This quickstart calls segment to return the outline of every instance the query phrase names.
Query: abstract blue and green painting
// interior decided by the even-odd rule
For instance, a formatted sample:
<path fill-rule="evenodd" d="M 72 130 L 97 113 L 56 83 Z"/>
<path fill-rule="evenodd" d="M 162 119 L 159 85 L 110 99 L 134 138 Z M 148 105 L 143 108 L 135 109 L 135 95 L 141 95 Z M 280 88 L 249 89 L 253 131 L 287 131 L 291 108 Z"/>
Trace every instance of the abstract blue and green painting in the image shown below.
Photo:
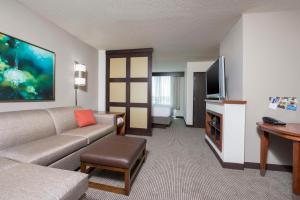
<path fill-rule="evenodd" d="M 33 101 L 54 100 L 54 76 L 55 54 L 48 50 L 36 46 L 13 37 L 2 33 L 0 33 L 0 101 Z"/>

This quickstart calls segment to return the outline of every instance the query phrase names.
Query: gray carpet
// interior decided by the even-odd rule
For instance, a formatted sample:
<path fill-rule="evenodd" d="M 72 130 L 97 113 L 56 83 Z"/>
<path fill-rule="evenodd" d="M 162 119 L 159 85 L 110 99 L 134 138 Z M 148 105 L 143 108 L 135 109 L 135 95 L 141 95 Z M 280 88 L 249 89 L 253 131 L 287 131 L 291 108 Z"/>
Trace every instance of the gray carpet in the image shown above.
<path fill-rule="evenodd" d="M 125 199 L 142 200 L 222 200 L 274 200 L 299 199 L 292 194 L 291 187 L 291 174 L 286 172 L 281 172 L 267 171 L 266 177 L 261 177 L 258 170 L 249 169 L 243 170 L 237 170 L 223 169 L 210 149 L 204 141 L 204 129 L 186 128 L 181 119 L 176 119 L 170 128 L 164 129 L 153 129 L 153 137 L 147 137 L 147 148 L 149 152 L 147 159 L 139 173 L 134 183 L 129 197 L 125 196 L 89 188 L 83 200 L 121 200 Z M 122 184 L 117 175 L 107 175 L 100 177 L 97 175 L 92 179 L 102 182 L 111 182 L 117 185 Z"/>

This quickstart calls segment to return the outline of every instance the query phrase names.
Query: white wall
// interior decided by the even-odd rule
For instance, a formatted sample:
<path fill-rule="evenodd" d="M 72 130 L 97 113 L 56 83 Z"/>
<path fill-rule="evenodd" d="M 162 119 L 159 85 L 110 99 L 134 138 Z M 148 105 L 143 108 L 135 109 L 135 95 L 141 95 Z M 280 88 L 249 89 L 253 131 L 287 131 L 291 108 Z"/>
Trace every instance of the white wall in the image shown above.
<path fill-rule="evenodd" d="M 256 126 L 256 122 L 261 121 L 262 116 L 271 116 L 287 122 L 300 122 L 300 111 L 272 110 L 268 108 L 268 98 L 271 96 L 293 96 L 300 97 L 300 92 L 299 88 L 300 82 L 299 76 L 300 72 L 300 61 L 299 57 L 300 47 L 300 42 L 299 38 L 300 32 L 300 11 L 290 11 L 288 12 L 248 13 L 243 15 L 239 22 L 235 25 L 222 42 L 220 46 L 220 50 L 221 54 L 226 56 L 226 67 L 228 78 L 227 82 L 230 96 L 241 97 L 247 101 L 246 112 L 245 151 L 245 162 L 253 162 L 258 163 L 260 159 L 260 141 Z M 289 141 L 273 136 L 271 140 L 268 158 L 268 163 L 273 164 L 291 164 L 292 160 L 292 147 Z M 242 72 L 242 84 L 239 77 Z"/>
<path fill-rule="evenodd" d="M 0 103 L 0 111 L 6 111 L 28 109 L 34 109 L 61 106 L 69 106 L 75 104 L 74 88 L 73 84 L 74 80 L 74 60 L 87 65 L 88 75 L 88 85 L 87 92 L 83 91 L 78 91 L 78 102 L 80 106 L 97 109 L 98 105 L 98 76 L 98 53 L 96 49 L 82 42 L 73 36 L 64 31 L 50 22 L 35 14 L 27 8 L 13 0 L 0 0 L 0 25 L 1 32 L 8 34 L 37 45 L 53 51 L 56 53 L 56 59 L 55 96 L 56 100 L 52 102 L 11 103 Z"/>
<path fill-rule="evenodd" d="M 104 50 L 99 50 L 98 53 L 98 111 L 105 111 L 106 109 L 106 51 Z"/>
<path fill-rule="evenodd" d="M 225 63 L 226 85 L 226 95 L 228 99 L 233 100 L 239 100 L 243 99 L 243 66 L 242 68 L 243 62 L 243 22 L 242 17 L 234 26 L 226 36 L 220 45 L 220 55 L 225 57 Z"/>
<path fill-rule="evenodd" d="M 268 109 L 268 97 L 273 96 L 295 96 L 300 98 L 300 76 L 300 38 L 300 11 L 292 11 L 290 12 L 251 13 L 243 15 L 244 33 L 244 64 L 243 68 L 244 86 L 244 96 L 247 101 L 246 124 L 245 150 L 246 150 L 245 158 L 247 162 L 259 162 L 260 142 L 255 123 L 260 120 L 264 116 L 271 116 L 287 122 L 300 122 L 300 110 L 295 112 L 291 111 L 275 110 Z M 292 147 L 288 141 L 272 136 L 271 140 L 268 163 L 277 164 L 291 164 Z"/>
<path fill-rule="evenodd" d="M 185 67 L 186 66 L 168 66 L 170 65 L 165 66 L 157 65 L 153 65 L 152 70 L 152 72 L 180 72 L 184 71 Z"/>
<path fill-rule="evenodd" d="M 194 80 L 193 82 L 194 76 L 194 72 L 206 72 L 209 67 L 213 64 L 213 61 L 204 61 L 200 62 L 187 62 L 187 66 L 185 76 L 186 80 L 185 81 L 185 88 L 186 92 L 185 105 L 186 105 L 185 109 L 185 113 L 184 117 L 187 125 L 193 125 L 193 96 Z"/>

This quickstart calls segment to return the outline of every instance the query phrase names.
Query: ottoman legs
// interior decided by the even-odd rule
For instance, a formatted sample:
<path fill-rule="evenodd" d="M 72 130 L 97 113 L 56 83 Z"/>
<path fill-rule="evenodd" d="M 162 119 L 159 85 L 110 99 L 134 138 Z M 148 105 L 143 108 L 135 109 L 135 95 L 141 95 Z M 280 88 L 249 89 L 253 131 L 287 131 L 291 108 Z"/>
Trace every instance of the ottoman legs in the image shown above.
<path fill-rule="evenodd" d="M 130 176 L 130 172 L 131 171 L 127 170 L 124 172 L 124 176 L 125 188 L 125 195 L 129 195 L 130 187 L 131 183 Z"/>
<path fill-rule="evenodd" d="M 131 186 L 131 185 L 143 163 L 144 163 L 146 156 L 146 152 L 145 148 L 144 148 L 139 155 L 138 158 L 135 163 L 132 164 L 130 168 L 127 169 L 114 167 L 104 166 L 98 164 L 94 164 L 82 162 L 81 161 L 80 170 L 83 173 L 90 173 L 91 169 L 99 169 L 111 171 L 124 173 L 124 180 L 125 186 L 124 188 L 103 184 L 89 181 L 89 187 L 93 188 L 107 191 L 126 195 L 128 196 L 130 192 Z M 86 168 L 89 167 L 88 169 Z"/>

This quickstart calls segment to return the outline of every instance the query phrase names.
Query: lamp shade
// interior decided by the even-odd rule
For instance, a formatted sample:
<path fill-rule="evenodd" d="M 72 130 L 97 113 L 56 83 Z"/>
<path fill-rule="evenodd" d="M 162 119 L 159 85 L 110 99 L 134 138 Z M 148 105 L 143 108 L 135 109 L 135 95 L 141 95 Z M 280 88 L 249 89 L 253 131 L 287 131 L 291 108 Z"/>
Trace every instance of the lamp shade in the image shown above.
<path fill-rule="evenodd" d="M 86 84 L 86 79 L 84 78 L 79 77 L 75 77 L 75 85 L 78 86 L 85 86 Z"/>
<path fill-rule="evenodd" d="M 74 69 L 75 73 L 74 80 L 74 85 L 77 86 L 85 86 L 86 84 L 86 66 L 82 64 L 76 63 L 75 62 Z"/>
<path fill-rule="evenodd" d="M 83 64 L 76 63 L 74 66 L 74 71 L 77 72 L 86 72 L 86 66 Z"/>

